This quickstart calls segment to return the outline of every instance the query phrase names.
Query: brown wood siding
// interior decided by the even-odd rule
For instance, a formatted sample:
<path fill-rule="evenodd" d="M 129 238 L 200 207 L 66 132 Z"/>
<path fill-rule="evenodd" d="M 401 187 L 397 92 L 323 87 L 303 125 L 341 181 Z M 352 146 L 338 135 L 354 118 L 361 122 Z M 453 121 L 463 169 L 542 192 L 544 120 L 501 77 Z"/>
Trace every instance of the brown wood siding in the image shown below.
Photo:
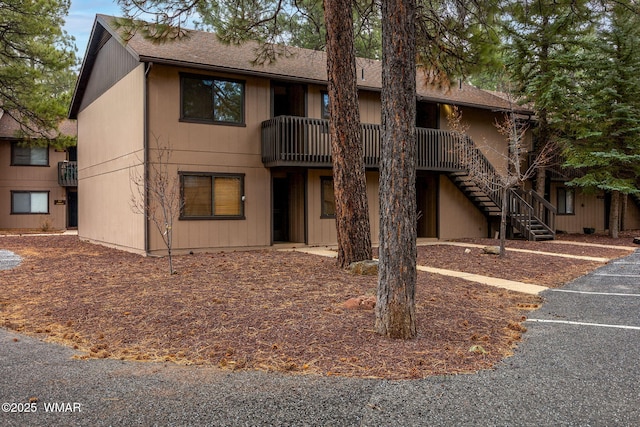
<path fill-rule="evenodd" d="M 261 156 L 260 123 L 270 117 L 270 80 L 222 73 L 208 73 L 186 69 L 156 65 L 148 75 L 149 145 L 155 144 L 154 139 L 159 138 L 162 143 L 169 142 L 173 148 L 171 169 L 176 176 L 178 171 L 195 172 L 245 174 L 245 219 L 178 220 L 174 227 L 174 249 L 178 252 L 235 247 L 252 247 L 269 246 L 271 242 L 271 219 L 270 170 L 264 167 Z M 180 72 L 241 80 L 245 85 L 245 125 L 204 124 L 180 122 Z M 157 231 L 150 228 L 150 252 L 161 252 L 165 250 Z M 300 224 L 295 225 L 296 238 L 300 238 Z"/>
<path fill-rule="evenodd" d="M 609 227 L 605 223 L 605 196 L 603 192 L 599 192 L 595 194 L 587 193 L 576 187 L 574 199 L 574 214 L 558 214 L 556 218 L 556 228 L 557 232 L 573 233 L 583 233 L 583 228 L 594 228 L 598 232 L 603 232 Z M 550 203 L 557 206 L 557 191 L 558 187 L 565 187 L 564 183 L 551 183 Z"/>
<path fill-rule="evenodd" d="M 66 160 L 66 153 L 49 148 L 49 166 L 11 166 L 11 141 L 0 141 L 0 161 L 2 165 L 0 169 L 0 229 L 54 229 L 58 230 L 66 228 L 67 209 L 66 200 L 66 188 L 58 186 L 57 178 L 57 163 Z M 11 214 L 11 191 L 45 191 L 49 193 L 49 214 Z M 55 204 L 55 200 L 64 201 L 65 205 Z"/>
<path fill-rule="evenodd" d="M 80 106 L 80 112 L 84 109 L 135 68 L 139 63 L 117 40 L 112 37 L 101 47 L 92 70 L 82 102 Z"/>
<path fill-rule="evenodd" d="M 130 171 L 135 169 L 138 173 L 143 174 L 141 163 L 144 158 L 144 98 L 144 65 L 140 64 L 136 69 L 119 81 L 78 115 L 78 233 L 80 238 L 105 244 L 136 252 L 144 252 L 144 216 L 132 212 L 130 202 L 131 198 Z"/>
<path fill-rule="evenodd" d="M 332 177 L 332 171 L 329 169 L 311 169 L 308 173 L 307 181 L 308 195 L 308 245 L 335 245 L 337 241 L 335 218 L 323 218 L 321 215 L 321 177 Z M 370 171 L 366 173 L 367 185 L 367 192 L 372 243 L 377 244 L 379 240 L 379 176 L 378 172 Z"/>
<path fill-rule="evenodd" d="M 445 175 L 440 175 L 439 206 L 439 238 L 444 240 L 451 239 L 471 237 L 487 237 L 488 233 L 488 225 L 485 217 L 472 203 Z"/>
<path fill-rule="evenodd" d="M 625 230 L 636 230 L 640 229 L 640 209 L 639 202 L 633 200 L 629 195 L 628 199 L 627 210 L 625 213 Z"/>
<path fill-rule="evenodd" d="M 462 115 L 462 123 L 470 127 L 467 132 L 476 145 L 498 171 L 505 170 L 507 162 L 508 146 L 504 136 L 499 134 L 494 124 L 498 120 L 503 120 L 503 113 L 495 112 L 474 108 L 466 107 L 461 109 Z M 440 123 L 442 129 L 451 130 L 447 117 L 452 108 L 450 105 L 443 104 L 440 113 L 441 119 Z"/>

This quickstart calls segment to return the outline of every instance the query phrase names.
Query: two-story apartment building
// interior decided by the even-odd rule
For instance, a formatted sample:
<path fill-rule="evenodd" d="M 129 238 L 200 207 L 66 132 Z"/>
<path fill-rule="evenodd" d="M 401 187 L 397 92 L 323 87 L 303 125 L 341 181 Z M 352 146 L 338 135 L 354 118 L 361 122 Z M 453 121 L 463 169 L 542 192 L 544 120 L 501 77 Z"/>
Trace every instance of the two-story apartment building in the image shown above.
<path fill-rule="evenodd" d="M 77 188 L 75 146 L 65 150 L 57 150 L 51 146 L 29 144 L 19 137 L 20 125 L 9 115 L 0 110 L 0 162 L 4 163 L 0 169 L 0 230 L 61 230 L 77 227 Z M 59 131 L 68 136 L 76 136 L 76 121 L 65 120 L 61 123 Z"/>
<path fill-rule="evenodd" d="M 290 54 L 270 64 L 254 65 L 255 45 L 229 46 L 218 42 L 214 34 L 196 31 L 183 40 L 157 45 L 137 35 L 124 43 L 108 16 L 97 15 L 70 109 L 70 118 L 78 120 L 79 237 L 139 253 L 163 252 L 163 242 L 144 217 L 131 209 L 131 173 L 149 174 L 156 159 L 155 142 L 172 146 L 170 173 L 179 179 L 184 206 L 173 230 L 174 250 L 181 251 L 269 246 L 280 241 L 320 246 L 336 242 L 331 162 L 328 138 L 326 56 L 321 52 L 290 48 Z M 456 153 L 459 149 L 446 121 L 447 113 L 454 105 L 461 109 L 473 143 L 469 146 L 489 170 L 504 170 L 507 143 L 493 125 L 511 106 L 505 99 L 464 84 L 445 89 L 428 85 L 420 71 L 417 98 L 418 167 L 417 198 L 419 211 L 418 236 L 438 238 L 484 237 L 492 233 L 496 219 L 495 202 L 470 186 Z M 378 182 L 381 73 L 380 62 L 358 58 L 357 73 L 373 242 L 378 240 Z M 521 108 L 519 112 L 526 118 L 531 112 Z M 550 209 L 548 202 L 539 209 Z"/>

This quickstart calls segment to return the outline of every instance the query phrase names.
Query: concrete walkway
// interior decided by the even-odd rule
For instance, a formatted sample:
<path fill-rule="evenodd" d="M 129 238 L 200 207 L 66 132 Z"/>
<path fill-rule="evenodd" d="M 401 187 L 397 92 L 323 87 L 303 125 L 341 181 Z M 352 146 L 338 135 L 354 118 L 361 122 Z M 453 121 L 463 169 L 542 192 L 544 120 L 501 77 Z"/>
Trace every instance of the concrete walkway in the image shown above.
<path fill-rule="evenodd" d="M 65 230 L 61 232 L 51 232 L 33 233 L 29 233 L 19 234 L 21 233 L 1 234 L 0 232 L 0 237 L 23 237 L 40 236 L 73 235 L 78 235 L 77 229 L 72 229 L 68 230 Z"/>
<path fill-rule="evenodd" d="M 548 287 L 517 281 L 503 279 L 451 270 L 417 265 L 417 269 L 421 271 L 453 277 L 487 285 L 524 293 L 537 295 L 547 290 Z M 575 255 L 553 252 L 537 251 L 524 249 L 512 248 L 506 247 L 507 251 L 526 253 L 566 258 L 605 263 L 609 262 L 610 258 Z M 337 247 L 301 247 L 299 248 L 293 248 L 281 249 L 287 251 L 297 251 L 317 255 L 329 257 L 337 257 Z M 431 240 L 418 241 L 418 246 L 441 245 L 449 245 L 470 248 L 483 248 L 488 245 L 484 245 L 462 242 L 454 242 Z M 592 246 L 604 248 L 626 250 L 634 250 L 638 248 L 627 246 L 607 245 L 578 242 L 560 241 L 555 240 L 547 243 L 562 244 L 584 246 Z"/>
<path fill-rule="evenodd" d="M 487 285 L 524 293 L 537 295 L 547 290 L 548 287 L 522 282 L 497 278 L 452 270 L 436 268 L 418 265 L 417 270 L 447 276 L 460 278 L 466 280 Z M 560 257 L 583 260 L 606 263 L 610 260 L 609 258 L 574 255 L 512 248 L 507 248 L 508 251 L 518 252 Z M 337 257 L 337 249 L 334 247 L 302 247 L 296 248 L 281 249 L 287 251 L 297 251 L 317 255 L 329 257 Z M 435 241 L 419 243 L 419 246 L 438 245 L 450 245 L 471 248 L 483 248 L 488 245 L 482 245 L 460 242 L 442 242 Z M 635 249 L 628 247 L 598 245 L 602 247 L 615 248 Z"/>
<path fill-rule="evenodd" d="M 547 287 L 516 281 L 496 278 L 458 271 L 422 266 L 418 265 L 417 270 L 446 276 L 455 277 L 474 282 L 515 291 L 531 294 L 538 294 L 548 289 Z M 281 249 L 284 251 L 296 251 L 316 255 L 328 257 L 337 257 L 337 250 L 326 247 L 304 247 L 302 248 Z"/>
<path fill-rule="evenodd" d="M 608 262 L 610 258 L 585 256 L 551 252 L 539 251 L 524 249 L 512 248 L 506 247 L 505 250 L 512 252 L 526 253 L 530 253 L 548 256 L 575 259 L 588 261 L 601 262 Z M 440 242 L 436 244 L 448 245 L 472 248 L 483 248 L 488 245 L 483 245 L 467 243 L 463 242 Z M 598 246 L 602 247 L 613 248 L 610 246 L 600 245 Z M 497 242 L 495 246 L 499 246 Z"/>

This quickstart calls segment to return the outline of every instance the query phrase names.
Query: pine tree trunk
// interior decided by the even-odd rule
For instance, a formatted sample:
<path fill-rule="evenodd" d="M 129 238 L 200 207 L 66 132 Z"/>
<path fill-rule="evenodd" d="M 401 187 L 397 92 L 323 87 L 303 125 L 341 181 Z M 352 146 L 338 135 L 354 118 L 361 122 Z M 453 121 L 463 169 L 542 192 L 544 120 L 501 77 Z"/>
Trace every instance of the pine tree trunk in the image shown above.
<path fill-rule="evenodd" d="M 415 184 L 416 172 L 415 110 L 416 71 L 415 24 L 416 0 L 391 0 L 382 2 L 383 57 L 382 62 L 382 122 L 380 188 L 380 220 L 379 279 L 377 296 L 375 329 L 379 334 L 393 338 L 408 339 L 415 337 L 417 332 L 415 314 L 416 256 L 416 228 L 417 224 Z"/>
<path fill-rule="evenodd" d="M 620 211 L 619 207 L 620 203 L 620 192 L 614 189 L 611 194 L 611 201 L 609 221 L 609 236 L 616 239 L 619 237 L 619 231 Z"/>
<path fill-rule="evenodd" d="M 628 194 L 624 193 L 626 194 L 620 194 L 620 231 L 625 231 L 627 228 L 627 220 L 628 198 Z"/>
<path fill-rule="evenodd" d="M 353 27 L 352 0 L 325 0 L 324 4 L 327 35 L 326 40 L 329 105 L 330 118 L 329 125 L 332 155 L 338 250 L 338 265 L 343 268 L 354 262 L 372 258 L 369 214 L 366 187 L 366 180 L 358 99 Z"/>

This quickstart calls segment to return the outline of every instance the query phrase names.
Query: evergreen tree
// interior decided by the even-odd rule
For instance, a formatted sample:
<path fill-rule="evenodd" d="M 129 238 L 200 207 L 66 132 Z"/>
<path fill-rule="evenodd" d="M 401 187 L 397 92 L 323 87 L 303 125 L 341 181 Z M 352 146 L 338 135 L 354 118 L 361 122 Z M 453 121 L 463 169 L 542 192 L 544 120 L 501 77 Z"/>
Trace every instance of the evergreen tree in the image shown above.
<path fill-rule="evenodd" d="M 325 50 L 327 41 L 327 29 L 325 23 L 325 5 L 322 0 L 298 0 L 279 2 L 264 0 L 241 1 L 233 0 L 223 0 L 215 2 L 198 2 L 197 9 L 200 19 L 198 27 L 205 30 L 213 30 L 226 40 L 232 42 L 239 42 L 249 40 L 259 41 L 269 44 L 268 49 L 262 51 L 263 55 L 258 61 L 268 61 L 275 60 L 277 55 L 283 53 L 282 46 L 292 46 L 316 50 Z M 365 0 L 350 0 L 354 38 L 353 45 L 357 56 L 374 59 L 380 58 L 381 51 L 380 14 L 376 3 Z M 346 12 L 346 5 L 339 12 Z"/>
<path fill-rule="evenodd" d="M 505 65 L 506 71 L 515 86 L 515 96 L 522 102 L 533 106 L 538 120 L 535 132 L 538 150 L 558 141 L 559 128 L 566 117 L 567 97 L 578 90 L 574 76 L 581 38 L 589 32 L 591 13 L 587 0 L 541 0 L 533 2 L 525 2 L 509 0 L 504 6 L 502 15 L 504 36 L 506 42 Z M 536 192 L 544 196 L 546 174 L 543 166 L 537 172 Z"/>
<path fill-rule="evenodd" d="M 631 11 L 632 3 L 612 2 L 603 12 L 599 27 L 587 41 L 586 48 L 582 55 L 581 92 L 569 101 L 574 108 L 571 121 L 567 121 L 568 131 L 564 154 L 567 159 L 567 165 L 582 170 L 583 175 L 569 183 L 588 189 L 600 189 L 611 194 L 609 234 L 617 239 L 620 224 L 619 200 L 620 194 L 638 194 L 638 177 L 640 173 L 640 79 L 636 76 L 640 66 L 640 15 Z"/>
<path fill-rule="evenodd" d="M 432 82 L 448 85 L 451 80 L 464 78 L 474 75 L 495 73 L 502 65 L 499 54 L 500 36 L 498 29 L 499 1 L 495 0 L 484 1 L 476 0 L 420 0 L 417 4 L 416 31 L 417 65 L 429 73 Z"/>
<path fill-rule="evenodd" d="M 0 81 L 0 108 L 7 114 L 11 115 L 22 127 L 22 137 L 37 139 L 48 139 L 57 138 L 57 145 L 67 145 L 75 142 L 56 134 L 59 123 L 66 115 L 75 78 L 72 68 L 76 62 L 73 38 L 61 30 L 70 5 L 69 0 L 3 0 L 0 4 Z"/>

